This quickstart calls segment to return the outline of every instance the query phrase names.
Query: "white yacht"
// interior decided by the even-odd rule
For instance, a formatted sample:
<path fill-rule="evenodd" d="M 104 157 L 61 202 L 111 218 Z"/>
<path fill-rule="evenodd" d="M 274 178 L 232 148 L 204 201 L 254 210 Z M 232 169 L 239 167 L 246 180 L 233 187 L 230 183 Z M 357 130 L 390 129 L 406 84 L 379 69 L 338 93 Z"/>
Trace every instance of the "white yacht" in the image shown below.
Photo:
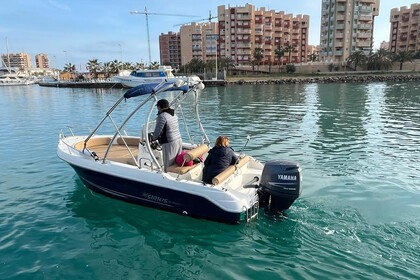
<path fill-rule="evenodd" d="M 11 86 L 28 85 L 33 84 L 36 82 L 23 75 L 18 72 L 8 72 L 3 74 L 0 70 L 0 86 Z"/>
<path fill-rule="evenodd" d="M 173 68 L 170 66 L 159 66 L 159 69 L 146 69 L 136 70 L 132 71 L 129 75 L 119 75 L 113 77 L 114 81 L 121 83 L 123 87 L 130 88 L 138 86 L 144 84 L 153 84 L 160 83 L 163 81 L 174 82 L 180 79 L 184 80 L 191 84 L 195 82 L 200 80 L 198 76 L 182 77 L 175 77 L 172 72 L 173 72 Z"/>

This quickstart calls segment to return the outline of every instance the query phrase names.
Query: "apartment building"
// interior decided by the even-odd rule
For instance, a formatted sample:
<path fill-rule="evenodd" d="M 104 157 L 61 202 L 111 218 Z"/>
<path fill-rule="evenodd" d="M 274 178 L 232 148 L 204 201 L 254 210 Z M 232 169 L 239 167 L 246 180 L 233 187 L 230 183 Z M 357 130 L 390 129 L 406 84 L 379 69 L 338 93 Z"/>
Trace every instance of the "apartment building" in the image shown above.
<path fill-rule="evenodd" d="M 181 65 L 186 64 L 193 59 L 197 59 L 201 60 L 205 62 L 217 60 L 217 55 L 218 55 L 216 51 L 218 42 L 218 24 L 215 22 L 198 23 L 194 22 L 187 25 L 183 25 L 180 27 L 181 57 Z"/>
<path fill-rule="evenodd" d="M 390 21 L 391 25 L 390 30 L 390 52 L 396 53 L 399 51 L 405 51 L 416 52 L 420 51 L 420 3 L 415 3 L 417 4 L 412 4 L 409 8 L 405 6 L 400 8 L 401 9 L 396 8 L 392 9 L 390 13 Z"/>
<path fill-rule="evenodd" d="M 182 65 L 181 58 L 181 46 L 180 33 L 170 32 L 166 34 L 162 33 L 159 37 L 160 59 L 161 65 L 169 65 L 173 68 L 177 68 Z"/>
<path fill-rule="evenodd" d="M 263 8 L 257 9 L 253 5 L 247 4 L 242 7 L 218 6 L 217 22 L 193 23 L 182 25 L 179 32 L 180 44 L 180 54 L 181 66 L 195 58 L 206 62 L 229 57 L 233 63 L 240 65 L 250 65 L 254 59 L 254 50 L 260 47 L 263 51 L 262 64 L 280 64 L 307 62 L 308 58 L 309 15 L 300 15 L 294 16 L 284 12 L 268 11 Z M 160 44 L 161 63 L 165 63 L 168 59 L 165 53 L 169 52 L 169 46 L 175 44 L 175 43 Z M 280 61 L 276 56 L 276 49 L 280 47 L 284 50 L 289 45 L 291 49 L 290 53 L 286 52 Z M 170 36 L 169 32 L 160 36 L 160 40 L 164 41 L 166 36 Z"/>
<path fill-rule="evenodd" d="M 380 45 L 380 48 L 383 49 L 389 50 L 389 45 L 390 45 L 388 41 L 382 41 Z"/>
<path fill-rule="evenodd" d="M 327 62 L 344 62 L 353 52 L 361 50 L 367 54 L 372 50 L 373 39 L 374 21 L 379 12 L 379 0 L 322 0 L 320 43 L 320 61 Z"/>
<path fill-rule="evenodd" d="M 265 10 L 265 8 L 256 9 L 254 5 L 248 4 L 242 7 L 233 7 L 222 5 L 218 6 L 218 19 L 219 35 L 218 52 L 220 56 L 230 58 L 235 64 L 250 64 L 254 59 L 253 55 L 256 48 L 263 49 L 263 58 L 262 63 L 266 64 L 289 63 L 298 63 L 307 61 L 309 25 L 309 15 L 298 15 L 294 17 L 292 14 L 287 14 L 283 11 L 279 12 L 272 10 Z M 280 62 L 276 57 L 275 50 L 280 47 L 284 49 L 288 46 L 292 47 L 290 54 L 286 53 Z"/>
<path fill-rule="evenodd" d="M 35 57 L 36 67 L 39 68 L 49 68 L 49 62 L 48 55 L 44 54 L 37 54 Z"/>
<path fill-rule="evenodd" d="M 10 68 L 17 68 L 21 69 L 32 68 L 31 60 L 29 54 L 25 53 L 10 53 L 8 54 L 3 54 L 2 57 L 2 61 L 4 62 L 4 66 Z"/>

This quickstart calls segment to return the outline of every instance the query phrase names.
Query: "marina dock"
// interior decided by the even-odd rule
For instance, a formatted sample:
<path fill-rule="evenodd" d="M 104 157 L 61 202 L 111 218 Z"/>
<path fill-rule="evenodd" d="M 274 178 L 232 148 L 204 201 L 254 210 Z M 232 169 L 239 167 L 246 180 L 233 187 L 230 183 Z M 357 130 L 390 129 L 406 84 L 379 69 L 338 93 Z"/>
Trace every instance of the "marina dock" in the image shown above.
<path fill-rule="evenodd" d="M 38 82 L 39 86 L 49 87 L 66 88 L 119 88 L 117 89 L 123 88 L 122 84 L 117 82 L 111 81 L 77 81 L 79 82 L 71 81 L 50 81 L 46 82 Z M 203 82 L 206 87 L 224 86 L 227 84 L 225 80 L 204 80 Z"/>

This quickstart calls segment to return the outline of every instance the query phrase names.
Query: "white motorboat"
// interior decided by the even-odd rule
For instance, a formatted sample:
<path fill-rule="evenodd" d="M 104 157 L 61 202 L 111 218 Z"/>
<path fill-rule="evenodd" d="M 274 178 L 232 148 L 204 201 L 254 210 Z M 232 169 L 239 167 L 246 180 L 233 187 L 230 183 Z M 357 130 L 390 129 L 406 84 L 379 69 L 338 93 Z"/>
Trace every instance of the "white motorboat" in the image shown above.
<path fill-rule="evenodd" d="M 229 167 L 213 179 L 211 184 L 207 184 L 202 181 L 203 161 L 193 161 L 198 157 L 205 159 L 211 143 L 200 120 L 198 106 L 200 94 L 204 87 L 201 80 L 192 85 L 180 80 L 176 82 L 167 82 L 143 85 L 127 90 L 105 114 L 94 129 L 88 134 L 76 135 L 71 128 L 68 136 L 60 130 L 57 156 L 69 164 L 76 172 L 86 186 L 96 192 L 129 202 L 165 210 L 193 217 L 235 224 L 250 221 L 256 218 L 263 207 L 271 213 L 278 213 L 289 208 L 301 193 L 301 169 L 297 163 L 283 160 L 275 160 L 263 163 L 249 155 L 245 155 L 243 151 L 250 138 L 248 137 L 243 149 L 237 154 L 240 158 L 236 164 Z M 186 152 L 181 165 L 176 164 L 169 167 L 164 171 L 162 167 L 162 152 L 155 143 L 151 143 L 148 136 L 154 126 L 158 96 L 170 99 L 171 107 L 176 110 L 184 137 L 183 148 Z M 125 107 L 135 99 L 139 101 L 125 119 L 117 120 Z M 137 128 L 139 122 L 144 123 L 136 134 L 126 133 L 132 121 Z M 106 124 L 113 129 L 112 133 L 99 133 Z M 195 113 L 195 119 L 190 115 Z"/>
<path fill-rule="evenodd" d="M 176 77 L 172 74 L 173 70 L 171 66 L 159 66 L 159 69 L 146 69 L 136 70 L 132 71 L 129 75 L 119 75 L 113 77 L 114 81 L 121 83 L 124 88 L 130 88 L 138 86 L 144 84 L 154 84 L 159 83 L 163 81 L 172 81 L 174 82 L 180 79 L 187 80 L 190 84 L 200 80 L 199 77 L 194 75 L 189 77 Z"/>
<path fill-rule="evenodd" d="M 29 85 L 33 84 L 36 82 L 34 80 L 30 79 L 24 75 L 23 75 L 18 72 L 8 70 L 7 72 L 3 71 L 0 70 L 0 86 L 10 86 Z"/>

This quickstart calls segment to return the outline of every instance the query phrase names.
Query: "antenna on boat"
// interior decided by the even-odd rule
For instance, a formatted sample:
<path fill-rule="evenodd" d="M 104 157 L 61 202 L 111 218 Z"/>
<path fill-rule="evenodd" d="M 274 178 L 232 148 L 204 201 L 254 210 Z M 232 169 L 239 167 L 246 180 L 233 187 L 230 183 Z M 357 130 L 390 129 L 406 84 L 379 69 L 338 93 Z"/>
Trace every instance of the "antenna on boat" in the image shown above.
<path fill-rule="evenodd" d="M 244 150 L 251 138 L 251 136 L 249 135 L 247 135 L 246 141 L 244 145 L 240 151 L 238 157 L 237 162 L 236 160 L 235 165 L 238 164 L 239 161 L 242 154 Z"/>
<path fill-rule="evenodd" d="M 189 15 L 174 14 L 160 13 L 151 13 L 147 11 L 147 7 L 145 7 L 144 12 L 136 11 L 137 10 L 131 11 L 130 10 L 130 14 L 134 15 L 137 14 L 144 14 L 146 18 L 147 37 L 148 45 L 149 66 L 150 67 L 152 63 L 151 60 L 151 51 L 150 42 L 149 23 L 149 18 L 148 20 L 149 15 L 155 15 L 170 16 L 189 17 L 197 17 L 199 16 Z"/>

